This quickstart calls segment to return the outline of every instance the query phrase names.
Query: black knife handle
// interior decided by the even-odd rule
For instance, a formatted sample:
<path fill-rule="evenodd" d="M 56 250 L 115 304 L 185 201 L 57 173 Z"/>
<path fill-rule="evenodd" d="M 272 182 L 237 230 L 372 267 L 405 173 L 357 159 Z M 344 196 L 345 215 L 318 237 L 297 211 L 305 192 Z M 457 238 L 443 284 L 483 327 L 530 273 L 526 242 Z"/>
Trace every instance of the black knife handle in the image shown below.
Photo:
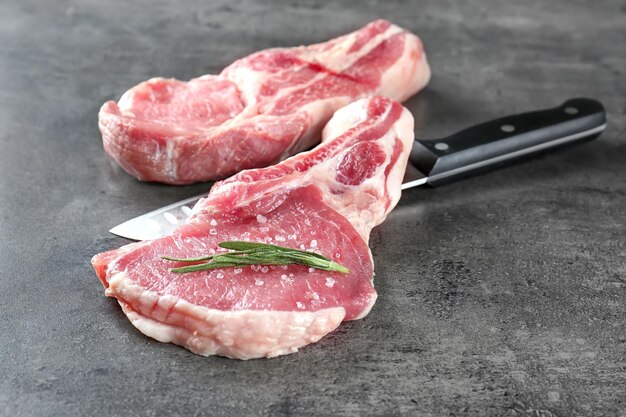
<path fill-rule="evenodd" d="M 512 160 L 563 145 L 595 138 L 603 131 L 606 125 L 606 117 L 603 105 L 598 101 L 586 98 L 575 98 L 565 102 L 559 107 L 509 116 L 473 126 L 445 138 L 436 140 L 416 140 L 410 157 L 411 161 L 423 174 L 428 176 L 428 184 L 436 186 L 480 172 L 498 167 Z"/>

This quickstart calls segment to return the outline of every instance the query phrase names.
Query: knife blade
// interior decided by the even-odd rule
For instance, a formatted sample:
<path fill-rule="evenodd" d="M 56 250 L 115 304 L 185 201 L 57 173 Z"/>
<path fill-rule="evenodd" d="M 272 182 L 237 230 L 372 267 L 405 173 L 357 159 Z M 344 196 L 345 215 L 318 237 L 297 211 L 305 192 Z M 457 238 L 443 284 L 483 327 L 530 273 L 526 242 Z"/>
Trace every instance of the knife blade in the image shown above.
<path fill-rule="evenodd" d="M 606 128 L 606 117 L 603 105 L 598 101 L 587 98 L 573 98 L 554 108 L 508 116 L 476 125 L 442 139 L 415 139 L 410 155 L 402 186 L 403 190 L 427 184 L 433 186 L 437 186 L 496 168 L 523 157 L 530 156 L 551 149 L 597 137 Z M 133 240 L 149 240 L 158 238 L 170 233 L 189 216 L 195 203 L 206 196 L 207 192 L 174 203 L 126 221 L 108 230 L 113 234 Z"/>

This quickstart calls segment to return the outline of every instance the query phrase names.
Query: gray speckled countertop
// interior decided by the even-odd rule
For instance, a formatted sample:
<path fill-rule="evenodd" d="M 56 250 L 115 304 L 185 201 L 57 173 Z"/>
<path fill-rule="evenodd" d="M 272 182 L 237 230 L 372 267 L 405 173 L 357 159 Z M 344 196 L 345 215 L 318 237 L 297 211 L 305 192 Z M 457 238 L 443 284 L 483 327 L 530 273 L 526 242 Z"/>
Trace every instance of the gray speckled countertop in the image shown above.
<path fill-rule="evenodd" d="M 250 1 L 142 2 L 4 0 L 0 8 L 0 415 L 53 416 L 191 415 L 344 416 L 374 415 L 569 416 L 626 416 L 626 26 L 626 4 L 622 1 L 369 1 L 350 7 L 351 2 L 277 1 L 271 6 Z M 417 32 L 424 40 L 435 77 L 426 91 L 406 104 L 416 116 L 419 136 L 444 136 L 471 124 L 511 113 L 556 105 L 572 96 L 590 96 L 605 102 L 610 125 L 600 139 L 441 188 L 410 190 L 384 224 L 373 231 L 371 245 L 376 263 L 378 302 L 366 319 L 346 323 L 330 336 L 296 354 L 269 360 L 235 361 L 217 357 L 206 358 L 146 338 L 132 327 L 114 300 L 106 298 L 88 262 L 93 254 L 127 243 L 106 231 L 122 220 L 206 189 L 208 185 L 177 187 L 140 183 L 119 170 L 103 153 L 96 121 L 99 106 L 142 80 L 158 75 L 184 79 L 219 70 L 236 58 L 262 48 L 312 43 L 347 32 L 381 16 Z"/>

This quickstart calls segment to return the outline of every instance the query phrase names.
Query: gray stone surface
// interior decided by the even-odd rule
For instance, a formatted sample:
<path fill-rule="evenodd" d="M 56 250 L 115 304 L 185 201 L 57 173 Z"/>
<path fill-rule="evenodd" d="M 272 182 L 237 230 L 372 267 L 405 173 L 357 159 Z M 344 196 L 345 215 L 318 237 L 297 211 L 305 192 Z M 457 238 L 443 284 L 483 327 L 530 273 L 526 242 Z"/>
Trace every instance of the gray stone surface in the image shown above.
<path fill-rule="evenodd" d="M 3 0 L 0 7 L 0 415 L 75 416 L 169 415 L 266 416 L 451 415 L 492 416 L 626 416 L 626 134 L 626 4 L 622 1 L 369 1 L 365 2 L 277 1 L 272 3 L 244 1 L 155 2 Z M 154 342 L 133 329 L 113 299 L 107 299 L 88 262 L 93 254 L 127 243 L 107 233 L 108 228 L 130 217 L 206 189 L 207 185 L 177 187 L 140 183 L 119 170 L 103 153 L 96 121 L 99 106 L 143 79 L 159 75 L 185 79 L 218 70 L 238 57 L 261 48 L 311 43 L 350 31 L 377 17 L 385 17 L 418 33 L 425 43 L 435 76 L 427 90 L 407 104 L 417 117 L 419 136 L 438 137 L 471 124 L 510 113 L 552 106 L 572 96 L 590 96 L 605 102 L 610 125 L 600 139 L 504 169 L 437 189 L 418 189 L 408 192 L 385 223 L 373 231 L 371 245 L 377 268 L 378 302 L 366 319 L 344 324 L 326 339 L 291 356 L 246 362 L 196 356 L 178 347 Z"/>

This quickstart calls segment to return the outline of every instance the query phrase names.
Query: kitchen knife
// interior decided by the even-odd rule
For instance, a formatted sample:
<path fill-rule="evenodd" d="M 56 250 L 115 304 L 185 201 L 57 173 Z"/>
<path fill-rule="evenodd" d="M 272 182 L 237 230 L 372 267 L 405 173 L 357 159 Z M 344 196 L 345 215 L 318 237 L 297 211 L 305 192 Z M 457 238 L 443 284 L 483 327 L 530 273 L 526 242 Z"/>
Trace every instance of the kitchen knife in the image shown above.
<path fill-rule="evenodd" d="M 566 101 L 559 107 L 509 116 L 476 125 L 442 139 L 431 140 L 415 139 L 402 186 L 403 190 L 425 184 L 436 186 L 460 179 L 501 166 L 516 159 L 575 142 L 592 139 L 598 136 L 606 127 L 606 115 L 602 104 L 597 101 L 586 98 L 577 98 Z M 111 229 L 111 233 L 133 240 L 150 240 L 169 234 L 188 217 L 194 204 L 209 193 L 204 193 L 158 209 L 127 221 Z"/>

